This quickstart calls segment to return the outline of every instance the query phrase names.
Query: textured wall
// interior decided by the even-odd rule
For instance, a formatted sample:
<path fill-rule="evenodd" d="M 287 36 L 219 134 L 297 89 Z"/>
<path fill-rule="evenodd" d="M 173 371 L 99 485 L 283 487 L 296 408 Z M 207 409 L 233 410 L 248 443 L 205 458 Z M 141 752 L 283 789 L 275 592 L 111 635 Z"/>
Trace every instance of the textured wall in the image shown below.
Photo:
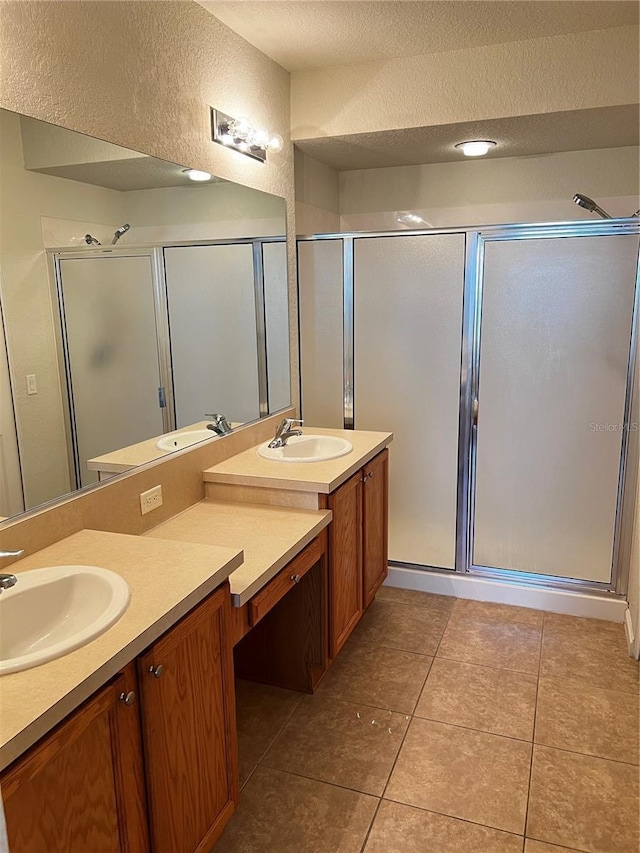
<path fill-rule="evenodd" d="M 83 0 L 79 2 L 26 2 L 0 2 L 1 106 L 167 160 L 202 170 L 286 198 L 290 233 L 295 234 L 293 155 L 289 140 L 290 113 L 288 73 L 193 2 Z M 264 165 L 210 141 L 209 105 L 234 115 L 247 115 L 285 137 L 285 149 Z M 297 353 L 294 252 L 292 244 L 290 265 L 292 348 Z"/>
<path fill-rule="evenodd" d="M 508 116 L 516 116 L 638 102 L 638 29 L 631 26 L 432 54 L 292 73 L 292 134 L 293 140 L 399 128 L 435 125 Z"/>
<path fill-rule="evenodd" d="M 336 170 L 296 149 L 294 153 L 295 175 L 296 225 L 298 234 L 305 235 L 340 231 L 339 203 L 339 174 Z"/>
<path fill-rule="evenodd" d="M 348 230 L 400 228 L 397 216 L 409 212 L 417 214 L 433 227 L 495 223 L 592 219 L 593 215 L 572 203 L 572 196 L 578 191 L 596 199 L 614 215 L 631 215 L 640 205 L 638 194 L 640 180 L 638 150 L 635 146 L 623 148 L 579 151 L 524 157 L 466 160 L 460 162 L 340 172 L 340 200 L 341 228 Z"/>

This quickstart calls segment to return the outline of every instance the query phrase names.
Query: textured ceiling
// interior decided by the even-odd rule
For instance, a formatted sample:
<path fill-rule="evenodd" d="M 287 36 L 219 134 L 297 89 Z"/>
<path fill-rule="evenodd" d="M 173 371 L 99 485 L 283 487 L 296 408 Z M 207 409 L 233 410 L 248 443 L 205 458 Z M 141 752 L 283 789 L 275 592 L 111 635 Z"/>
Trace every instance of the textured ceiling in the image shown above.
<path fill-rule="evenodd" d="M 296 148 L 339 171 L 407 165 L 415 165 L 470 160 L 453 148 L 456 143 L 470 139 L 489 139 L 497 142 L 498 146 L 484 158 L 540 155 L 555 152 L 639 145 L 638 105 L 621 106 L 505 118 L 455 124 L 403 129 L 296 141 Z"/>
<path fill-rule="evenodd" d="M 639 4 L 630 0 L 539 0 L 432 0 L 382 0 L 378 3 L 366 0 L 237 0 L 197 0 L 203 7 L 289 71 L 365 62 L 395 57 L 433 53 L 584 31 L 608 28 L 638 23 Z"/>

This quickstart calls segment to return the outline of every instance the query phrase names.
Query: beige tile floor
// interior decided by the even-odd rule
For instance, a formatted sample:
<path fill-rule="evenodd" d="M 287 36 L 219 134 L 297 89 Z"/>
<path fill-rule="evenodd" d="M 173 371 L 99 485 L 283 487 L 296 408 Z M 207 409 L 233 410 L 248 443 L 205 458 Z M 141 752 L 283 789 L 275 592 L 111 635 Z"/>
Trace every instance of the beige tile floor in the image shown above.
<path fill-rule="evenodd" d="M 313 697 L 246 682 L 238 682 L 238 724 L 242 791 L 240 804 L 214 853 L 569 853 L 637 853 L 640 849 L 639 745 L 640 695 L 638 664 L 628 658 L 622 625 L 388 588 L 383 588 Z"/>

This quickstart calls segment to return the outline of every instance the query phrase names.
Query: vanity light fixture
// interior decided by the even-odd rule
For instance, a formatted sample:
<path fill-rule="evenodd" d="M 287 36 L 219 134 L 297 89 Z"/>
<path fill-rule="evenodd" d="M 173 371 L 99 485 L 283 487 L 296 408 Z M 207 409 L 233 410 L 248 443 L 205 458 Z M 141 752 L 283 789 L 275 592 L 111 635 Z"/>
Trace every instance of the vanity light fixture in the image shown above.
<path fill-rule="evenodd" d="M 472 140 L 459 143 L 455 145 L 455 148 L 462 151 L 465 156 L 474 157 L 484 156 L 498 144 L 494 141 L 486 140 Z"/>
<path fill-rule="evenodd" d="M 281 136 L 277 134 L 272 134 L 264 128 L 254 127 L 250 119 L 243 117 L 234 118 L 211 107 L 212 138 L 215 142 L 234 149 L 261 162 L 265 162 L 268 152 L 276 153 L 282 150 L 284 142 Z"/>
<path fill-rule="evenodd" d="M 184 169 L 183 172 L 189 179 L 195 182 L 206 182 L 211 180 L 212 176 L 210 173 L 203 171 L 195 169 Z"/>

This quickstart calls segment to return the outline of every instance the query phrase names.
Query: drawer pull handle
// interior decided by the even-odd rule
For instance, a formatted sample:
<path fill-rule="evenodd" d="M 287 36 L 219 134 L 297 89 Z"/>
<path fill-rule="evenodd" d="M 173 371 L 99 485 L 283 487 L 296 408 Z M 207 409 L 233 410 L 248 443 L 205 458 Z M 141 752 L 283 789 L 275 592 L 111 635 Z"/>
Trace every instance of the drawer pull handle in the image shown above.
<path fill-rule="evenodd" d="M 154 678 L 159 679 L 162 675 L 164 671 L 164 666 L 161 664 L 155 665 L 157 666 L 151 665 L 148 671 Z"/>
<path fill-rule="evenodd" d="M 302 577 L 298 574 L 293 574 L 290 579 L 294 582 L 293 583 L 297 584 L 300 582 L 301 578 Z"/>
<path fill-rule="evenodd" d="M 125 692 L 123 691 L 118 697 L 121 702 L 126 706 L 131 706 L 135 701 L 136 695 L 134 691 Z"/>

